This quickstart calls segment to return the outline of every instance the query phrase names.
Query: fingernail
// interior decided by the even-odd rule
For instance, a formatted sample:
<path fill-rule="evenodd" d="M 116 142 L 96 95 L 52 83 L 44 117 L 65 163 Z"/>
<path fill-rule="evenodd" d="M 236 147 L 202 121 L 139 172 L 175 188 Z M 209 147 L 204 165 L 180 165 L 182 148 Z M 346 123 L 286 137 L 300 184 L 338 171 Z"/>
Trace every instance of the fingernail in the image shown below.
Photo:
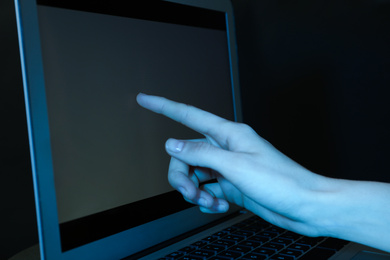
<path fill-rule="evenodd" d="M 217 206 L 217 210 L 220 212 L 226 212 L 228 209 L 228 205 L 224 203 L 219 203 Z"/>
<path fill-rule="evenodd" d="M 178 153 L 182 151 L 184 144 L 184 142 L 177 140 L 173 139 L 169 139 L 166 143 L 166 149 L 171 152 L 176 153 Z"/>

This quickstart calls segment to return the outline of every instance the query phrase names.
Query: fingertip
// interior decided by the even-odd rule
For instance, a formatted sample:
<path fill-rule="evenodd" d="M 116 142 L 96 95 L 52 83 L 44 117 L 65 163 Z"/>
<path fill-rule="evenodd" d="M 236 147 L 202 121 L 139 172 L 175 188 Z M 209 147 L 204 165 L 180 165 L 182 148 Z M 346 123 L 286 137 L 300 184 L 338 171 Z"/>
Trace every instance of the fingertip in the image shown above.
<path fill-rule="evenodd" d="M 178 186 L 176 186 L 176 190 L 180 193 L 181 193 L 183 197 L 186 201 L 194 204 L 198 204 L 199 197 L 198 197 L 197 193 L 198 193 L 196 188 L 195 186 L 187 185 L 185 184 L 187 183 L 182 183 Z M 190 184 L 192 184 L 191 182 Z"/>
<path fill-rule="evenodd" d="M 184 143 L 185 142 L 174 139 L 168 139 L 165 145 L 166 149 L 168 153 L 178 153 L 182 151 L 184 146 Z"/>
<path fill-rule="evenodd" d="M 214 214 L 222 214 L 227 212 L 227 209 L 225 208 L 221 209 L 217 208 L 208 208 L 199 206 L 199 208 L 203 213 Z"/>
<path fill-rule="evenodd" d="M 220 212 L 217 212 L 209 208 L 207 208 L 199 206 L 200 211 L 204 213 L 211 214 L 215 214 Z"/>
<path fill-rule="evenodd" d="M 226 201 L 222 200 L 216 200 L 210 205 L 204 205 L 198 204 L 200 209 L 203 213 L 226 213 L 229 209 L 229 205 Z"/>
<path fill-rule="evenodd" d="M 216 206 L 216 210 L 221 213 L 224 213 L 228 211 L 229 209 L 229 204 L 225 201 L 220 201 Z"/>
<path fill-rule="evenodd" d="M 145 97 L 149 96 L 145 94 L 140 92 L 140 93 L 137 94 L 136 99 L 137 103 L 142 106 L 144 107 L 145 103 L 144 98 L 145 100 Z"/>

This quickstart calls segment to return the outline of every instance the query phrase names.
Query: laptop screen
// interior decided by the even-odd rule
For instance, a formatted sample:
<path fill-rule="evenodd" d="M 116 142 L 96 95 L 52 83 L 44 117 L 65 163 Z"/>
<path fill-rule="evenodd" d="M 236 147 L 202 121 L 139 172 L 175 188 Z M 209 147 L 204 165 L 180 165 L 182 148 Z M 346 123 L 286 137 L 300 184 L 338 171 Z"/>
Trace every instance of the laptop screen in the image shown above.
<path fill-rule="evenodd" d="M 198 134 L 170 120 L 141 109 L 134 100 L 139 92 L 158 95 L 196 106 L 231 120 L 235 119 L 233 102 L 228 39 L 225 13 L 161 1 L 131 1 L 121 5 L 96 3 L 91 1 L 54 1 L 38 0 L 38 16 L 49 124 L 54 177 L 62 250 L 68 250 L 175 213 L 190 207 L 169 185 L 167 178 L 169 159 L 164 150 L 164 143 L 169 137 L 190 139 L 199 138 Z M 149 8 L 152 2 L 155 8 Z"/>

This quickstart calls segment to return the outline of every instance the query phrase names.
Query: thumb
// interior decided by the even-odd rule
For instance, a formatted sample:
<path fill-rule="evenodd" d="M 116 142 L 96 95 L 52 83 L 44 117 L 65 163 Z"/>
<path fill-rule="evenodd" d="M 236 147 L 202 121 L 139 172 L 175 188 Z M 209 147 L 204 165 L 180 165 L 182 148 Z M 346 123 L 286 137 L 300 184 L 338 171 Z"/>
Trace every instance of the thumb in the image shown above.
<path fill-rule="evenodd" d="M 223 175 L 232 163 L 233 161 L 233 152 L 228 151 L 213 145 L 204 141 L 186 141 L 173 139 L 169 139 L 166 143 L 166 150 L 169 155 L 184 162 L 189 165 L 194 166 L 210 168 L 219 172 Z"/>

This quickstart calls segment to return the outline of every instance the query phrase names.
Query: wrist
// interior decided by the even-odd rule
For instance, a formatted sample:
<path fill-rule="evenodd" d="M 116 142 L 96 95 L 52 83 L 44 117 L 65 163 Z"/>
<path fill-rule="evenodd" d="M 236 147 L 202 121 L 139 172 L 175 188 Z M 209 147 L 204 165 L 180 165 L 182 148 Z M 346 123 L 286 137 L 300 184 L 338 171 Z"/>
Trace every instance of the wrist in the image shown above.
<path fill-rule="evenodd" d="M 314 193 L 316 195 L 312 197 L 311 202 L 315 205 L 311 217 L 311 222 L 313 226 L 318 232 L 320 236 L 329 236 L 356 242 L 378 248 L 384 250 L 389 250 L 390 232 L 390 185 L 384 183 L 343 180 L 328 178 L 324 177 L 321 184 Z"/>
<path fill-rule="evenodd" d="M 301 197 L 302 201 L 299 222 L 303 223 L 307 231 L 304 235 L 313 236 L 327 236 L 336 237 L 337 230 L 336 226 L 338 225 L 335 220 L 336 213 L 334 200 L 337 201 L 341 187 L 337 179 L 330 178 L 315 174 L 310 175 L 310 181 L 306 183 Z"/>

